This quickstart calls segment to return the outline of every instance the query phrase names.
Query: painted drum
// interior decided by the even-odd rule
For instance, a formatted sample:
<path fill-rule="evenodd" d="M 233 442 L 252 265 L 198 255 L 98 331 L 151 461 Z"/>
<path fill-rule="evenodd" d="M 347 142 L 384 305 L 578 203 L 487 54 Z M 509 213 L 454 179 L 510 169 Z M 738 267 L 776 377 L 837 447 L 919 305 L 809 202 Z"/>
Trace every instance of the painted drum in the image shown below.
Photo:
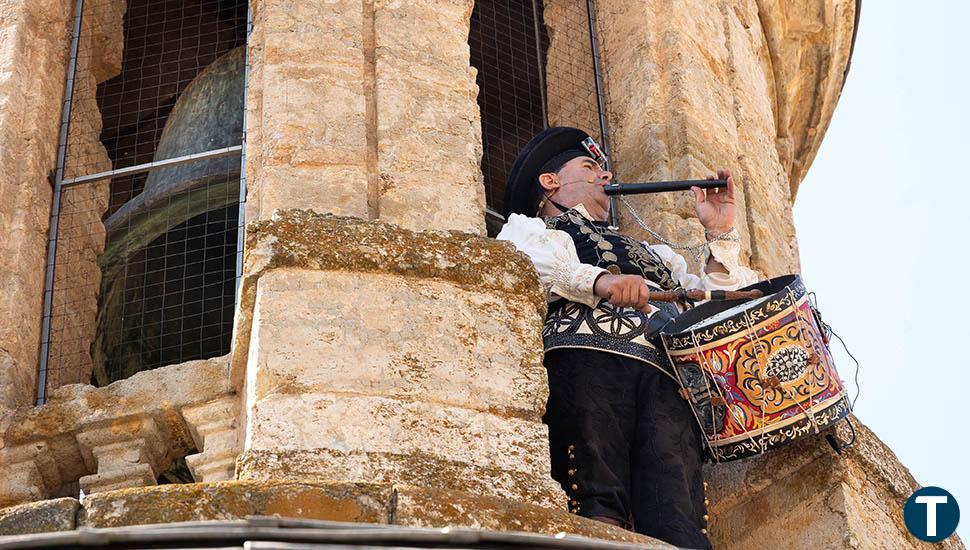
<path fill-rule="evenodd" d="M 713 458 L 717 462 L 734 460 L 762 453 L 818 431 L 849 415 L 850 405 L 803 283 L 798 275 L 787 275 L 752 285 L 742 290 L 759 289 L 765 296 L 751 301 L 717 301 L 705 303 L 679 316 L 661 331 L 661 338 L 682 388 L 681 393 L 688 400 L 703 431 Z"/>

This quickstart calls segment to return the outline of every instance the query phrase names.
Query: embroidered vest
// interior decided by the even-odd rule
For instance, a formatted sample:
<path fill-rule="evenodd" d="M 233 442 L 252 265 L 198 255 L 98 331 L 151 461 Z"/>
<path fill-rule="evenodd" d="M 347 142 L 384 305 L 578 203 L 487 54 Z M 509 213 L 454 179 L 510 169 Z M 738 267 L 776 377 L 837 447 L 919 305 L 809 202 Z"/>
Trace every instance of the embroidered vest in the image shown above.
<path fill-rule="evenodd" d="M 631 357 L 652 365 L 672 376 L 667 357 L 650 340 L 663 326 L 679 313 L 677 306 L 669 302 L 650 302 L 661 311 L 649 316 L 633 308 L 615 306 L 602 299 L 594 309 L 575 301 L 560 300 L 550 303 L 543 331 L 544 351 L 562 348 L 587 348 Z M 575 210 L 571 209 L 558 216 L 545 218 L 547 228 L 565 232 L 572 238 L 581 263 L 602 267 L 615 274 L 631 274 L 641 276 L 661 289 L 671 290 L 680 286 L 660 257 L 651 249 L 635 239 L 617 232 L 603 222 L 591 222 Z"/>

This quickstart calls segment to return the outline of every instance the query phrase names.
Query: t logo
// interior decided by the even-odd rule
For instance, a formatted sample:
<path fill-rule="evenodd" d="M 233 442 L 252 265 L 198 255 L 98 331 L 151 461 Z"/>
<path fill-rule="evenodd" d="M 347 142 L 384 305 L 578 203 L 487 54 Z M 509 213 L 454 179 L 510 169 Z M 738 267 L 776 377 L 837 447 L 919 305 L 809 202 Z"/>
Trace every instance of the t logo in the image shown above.
<path fill-rule="evenodd" d="M 904 505 L 904 521 L 910 533 L 921 540 L 929 542 L 938 542 L 952 535 L 956 528 L 959 521 L 959 507 L 954 497 L 947 491 L 938 487 L 925 487 L 912 494 Z"/>

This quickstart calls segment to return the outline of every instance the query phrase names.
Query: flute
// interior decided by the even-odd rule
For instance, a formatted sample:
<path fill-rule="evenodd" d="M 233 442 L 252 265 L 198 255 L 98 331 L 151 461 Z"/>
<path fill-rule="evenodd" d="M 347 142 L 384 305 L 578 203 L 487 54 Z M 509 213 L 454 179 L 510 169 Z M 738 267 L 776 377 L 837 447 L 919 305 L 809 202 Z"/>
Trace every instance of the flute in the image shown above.
<path fill-rule="evenodd" d="M 723 188 L 727 187 L 727 179 L 717 179 L 715 180 L 698 180 L 668 181 L 648 183 L 628 183 L 624 184 L 614 183 L 604 186 L 604 190 L 607 195 L 626 195 L 690 190 L 693 187 L 698 187 L 702 189 Z"/>

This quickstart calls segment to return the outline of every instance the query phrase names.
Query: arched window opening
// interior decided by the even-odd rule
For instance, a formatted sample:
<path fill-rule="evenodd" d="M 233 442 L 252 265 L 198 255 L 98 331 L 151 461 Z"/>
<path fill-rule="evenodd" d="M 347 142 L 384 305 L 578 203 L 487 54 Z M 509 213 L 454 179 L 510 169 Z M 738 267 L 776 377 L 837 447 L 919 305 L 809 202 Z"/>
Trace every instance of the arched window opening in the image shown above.
<path fill-rule="evenodd" d="M 248 19 L 247 0 L 79 0 L 57 172 L 54 176 L 55 196 L 38 388 L 38 403 L 43 403 L 49 390 L 71 382 L 103 385 L 160 366 L 222 355 L 228 352 L 241 253 L 241 208 L 246 196 L 243 166 Z"/>
<path fill-rule="evenodd" d="M 472 65 L 477 69 L 478 101 L 481 113 L 483 148 L 482 168 L 488 209 L 486 220 L 489 234 L 494 236 L 504 221 L 501 215 L 507 174 L 518 153 L 530 138 L 548 126 L 576 126 L 589 132 L 608 148 L 603 86 L 596 47 L 595 6 L 593 0 L 476 0 L 472 16 L 469 38 Z"/>

